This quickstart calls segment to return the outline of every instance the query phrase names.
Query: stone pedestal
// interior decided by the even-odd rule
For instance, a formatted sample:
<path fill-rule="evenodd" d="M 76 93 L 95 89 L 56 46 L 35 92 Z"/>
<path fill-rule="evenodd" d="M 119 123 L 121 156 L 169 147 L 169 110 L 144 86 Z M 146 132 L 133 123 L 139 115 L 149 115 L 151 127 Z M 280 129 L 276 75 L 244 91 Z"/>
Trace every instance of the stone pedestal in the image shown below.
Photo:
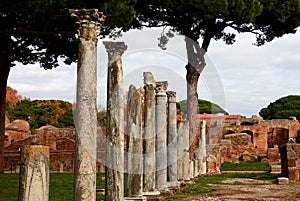
<path fill-rule="evenodd" d="M 105 194 L 106 200 L 124 200 L 124 175 L 123 177 L 124 169 L 124 112 L 123 89 L 123 73 L 121 57 L 124 52 L 128 47 L 122 42 L 103 42 L 107 51 L 108 55 L 108 73 L 107 104 L 107 122 L 106 145 L 106 179 Z"/>
<path fill-rule="evenodd" d="M 49 201 L 49 168 L 50 152 L 50 148 L 46 146 L 35 145 L 33 146 L 24 146 L 21 151 L 21 161 L 20 165 L 21 169 L 20 173 L 19 192 L 19 201 L 27 201 L 32 200 Z"/>
<path fill-rule="evenodd" d="M 167 91 L 168 103 L 168 123 L 167 144 L 167 159 L 168 163 L 167 172 L 168 182 L 175 182 L 178 180 L 177 169 L 177 121 L 176 114 L 177 116 L 176 107 L 176 92 L 171 91 Z"/>
<path fill-rule="evenodd" d="M 96 146 L 97 124 L 96 98 L 97 90 L 97 36 L 96 32 L 97 26 L 100 21 L 104 21 L 104 17 L 103 14 L 95 9 L 83 9 L 81 10 L 70 10 L 71 16 L 76 17 L 79 25 L 78 34 L 79 39 L 78 48 L 77 86 L 76 100 L 75 125 L 76 129 L 75 162 L 75 200 L 96 200 Z"/>
<path fill-rule="evenodd" d="M 167 135 L 166 108 L 166 92 L 168 84 L 166 81 L 164 82 L 156 82 L 156 116 L 156 179 L 156 188 L 159 189 L 163 189 L 167 187 Z"/>
<path fill-rule="evenodd" d="M 130 197 L 142 196 L 143 188 L 143 152 L 142 129 L 142 113 L 141 109 L 142 105 L 141 95 L 132 84 L 129 88 L 128 98 L 127 105 L 127 141 L 128 145 L 127 158 L 127 165 L 128 177 L 127 181 L 128 195 Z"/>
<path fill-rule="evenodd" d="M 155 102 L 155 92 L 156 84 L 153 75 L 149 72 L 143 72 L 144 80 L 144 89 L 145 93 L 144 102 L 144 137 L 143 135 L 144 143 L 144 165 L 143 192 L 150 192 L 155 190 L 155 173 L 156 169 L 155 154 Z"/>

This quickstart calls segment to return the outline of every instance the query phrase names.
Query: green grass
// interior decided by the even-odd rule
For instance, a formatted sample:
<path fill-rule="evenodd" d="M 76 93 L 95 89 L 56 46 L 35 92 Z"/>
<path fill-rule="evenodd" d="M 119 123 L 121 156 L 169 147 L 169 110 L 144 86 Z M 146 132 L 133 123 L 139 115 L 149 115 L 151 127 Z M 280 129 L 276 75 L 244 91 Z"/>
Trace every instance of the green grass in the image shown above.
<path fill-rule="evenodd" d="M 73 173 L 52 173 L 50 175 L 49 200 L 52 201 L 69 201 L 73 200 L 74 194 L 74 177 Z M 18 200 L 19 177 L 19 175 L 17 174 L 0 174 L 0 200 L 7 201 L 14 201 Z M 104 177 L 104 174 L 97 174 L 97 188 L 105 188 L 105 184 L 104 181 L 101 181 L 101 178 Z M 97 200 L 104 200 L 104 196 L 97 196 Z"/>
<path fill-rule="evenodd" d="M 271 169 L 271 167 L 267 164 L 269 163 L 262 163 L 259 161 L 251 161 L 247 162 L 243 161 L 238 162 L 240 163 L 234 163 L 224 162 L 221 166 L 221 170 L 224 171 L 270 171 Z"/>

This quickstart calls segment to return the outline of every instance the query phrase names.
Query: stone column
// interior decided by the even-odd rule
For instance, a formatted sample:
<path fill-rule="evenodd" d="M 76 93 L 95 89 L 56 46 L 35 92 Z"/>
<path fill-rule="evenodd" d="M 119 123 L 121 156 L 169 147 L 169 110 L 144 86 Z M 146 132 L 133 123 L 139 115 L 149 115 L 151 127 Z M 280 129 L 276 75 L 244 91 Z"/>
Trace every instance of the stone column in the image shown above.
<path fill-rule="evenodd" d="M 166 109 L 166 92 L 168 84 L 167 80 L 162 82 L 156 82 L 156 136 L 156 188 L 159 189 L 163 189 L 167 187 L 167 136 Z"/>
<path fill-rule="evenodd" d="M 200 136 L 199 141 L 199 173 L 202 174 L 206 174 L 206 122 L 204 119 L 201 124 Z"/>
<path fill-rule="evenodd" d="M 182 121 L 182 126 L 181 130 L 183 139 L 182 137 L 183 144 L 182 142 L 183 148 L 182 165 L 182 171 L 183 169 L 182 177 L 183 175 L 183 180 L 188 181 L 190 180 L 190 169 L 189 152 L 189 121 Z"/>
<path fill-rule="evenodd" d="M 184 180 L 183 175 L 183 164 L 184 146 L 183 140 L 184 136 L 184 119 L 183 121 L 179 121 L 177 125 L 178 137 L 177 155 L 177 172 L 179 182 Z"/>
<path fill-rule="evenodd" d="M 103 42 L 107 51 L 108 55 L 108 60 L 107 99 L 107 113 L 106 148 L 106 179 L 105 194 L 106 200 L 113 201 L 119 201 L 124 199 L 124 175 L 123 177 L 124 169 L 124 113 L 123 90 L 123 73 L 121 57 L 124 52 L 127 48 L 124 42 Z"/>
<path fill-rule="evenodd" d="M 35 145 L 35 146 L 25 146 L 21 150 L 21 159 L 20 168 L 21 166 L 19 185 L 19 201 L 27 201 L 32 200 L 49 201 L 49 168 L 50 152 L 50 148 L 46 146 Z"/>
<path fill-rule="evenodd" d="M 183 181 L 181 180 L 186 180 L 186 181 L 190 180 L 190 170 L 189 151 L 189 121 L 185 120 L 181 120 L 183 121 L 178 122 L 178 127 L 177 125 L 178 131 L 178 147 L 177 151 L 178 157 L 178 180 Z"/>
<path fill-rule="evenodd" d="M 81 10 L 69 10 L 72 17 L 76 17 L 79 25 L 78 34 L 79 39 L 78 50 L 77 84 L 76 106 L 75 121 L 76 130 L 75 171 L 75 200 L 96 200 L 96 146 L 97 124 L 96 100 L 97 94 L 97 36 L 96 32 L 97 26 L 100 21 L 104 21 L 104 17 L 102 13 L 97 11 L 97 9 L 83 9 Z"/>
<path fill-rule="evenodd" d="M 141 94 L 137 90 L 135 86 L 131 85 L 129 88 L 128 98 L 127 105 L 127 136 L 128 142 L 127 140 L 128 145 L 127 160 L 128 178 L 127 180 L 128 196 L 132 197 L 137 196 L 142 196 L 143 188 L 143 151 L 142 128 L 142 113 L 141 109 L 142 105 Z"/>
<path fill-rule="evenodd" d="M 168 181 L 171 182 L 175 182 L 178 180 L 177 169 L 177 121 L 176 114 L 177 116 L 176 107 L 176 92 L 172 91 L 167 91 L 168 103 L 168 130 L 167 143 L 167 147 L 168 155 L 167 153 L 168 169 L 167 167 L 168 175 Z"/>
<path fill-rule="evenodd" d="M 144 104 L 144 137 L 143 135 L 144 141 L 144 170 L 143 187 L 143 191 L 146 192 L 155 191 L 155 173 L 156 169 L 155 156 L 155 92 L 156 84 L 153 75 L 149 72 L 143 72 L 144 80 L 144 89 L 145 93 Z"/>

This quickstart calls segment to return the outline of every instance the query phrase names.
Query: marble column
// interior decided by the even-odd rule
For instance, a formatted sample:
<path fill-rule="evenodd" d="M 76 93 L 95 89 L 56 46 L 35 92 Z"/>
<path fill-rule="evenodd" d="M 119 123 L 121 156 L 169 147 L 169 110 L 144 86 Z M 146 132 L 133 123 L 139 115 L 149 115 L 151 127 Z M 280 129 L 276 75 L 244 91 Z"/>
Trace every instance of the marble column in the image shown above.
<path fill-rule="evenodd" d="M 183 147 L 182 164 L 182 168 L 183 172 L 182 174 L 183 180 L 188 181 L 190 180 L 190 168 L 189 151 L 189 121 L 182 121 L 183 125 L 182 123 L 181 133 L 182 131 L 182 138 L 183 144 L 182 142 Z"/>
<path fill-rule="evenodd" d="M 155 154 L 155 102 L 155 92 L 156 84 L 153 76 L 151 72 L 143 72 L 144 80 L 144 90 L 145 94 L 144 101 L 144 137 L 143 135 L 144 141 L 144 167 L 143 190 L 145 192 L 150 192 L 155 190 L 155 173 L 156 169 Z"/>
<path fill-rule="evenodd" d="M 158 189 L 162 189 L 167 188 L 167 132 L 166 111 L 166 92 L 168 84 L 167 80 L 162 82 L 156 82 L 156 116 L 156 188 Z"/>
<path fill-rule="evenodd" d="M 99 22 L 104 21 L 104 15 L 96 9 L 82 9 L 80 10 L 69 10 L 72 17 L 76 17 L 79 25 L 78 34 L 78 56 L 77 79 L 76 108 L 75 115 L 76 138 L 75 153 L 75 191 L 74 200 L 96 200 L 96 146 L 97 124 L 97 110 L 96 112 L 97 104 L 96 102 L 97 92 L 97 26 Z"/>
<path fill-rule="evenodd" d="M 204 119 L 201 123 L 200 131 L 199 146 L 199 173 L 202 174 L 206 174 L 206 122 Z"/>
<path fill-rule="evenodd" d="M 135 86 L 131 85 L 129 88 L 127 106 L 127 146 L 128 150 L 127 155 L 127 166 L 128 178 L 127 180 L 128 196 L 133 197 L 142 196 L 143 190 L 143 151 L 142 128 L 142 102 L 141 95 L 138 91 Z"/>
<path fill-rule="evenodd" d="M 123 177 L 124 169 L 124 112 L 123 89 L 123 73 L 121 57 L 124 52 L 127 48 L 124 42 L 103 42 L 108 54 L 108 60 L 107 99 L 107 113 L 106 148 L 106 171 L 105 169 L 106 176 L 105 183 L 106 181 L 105 190 L 105 199 L 111 201 L 118 201 L 124 199 L 124 175 Z"/>
<path fill-rule="evenodd" d="M 181 121 L 180 120 L 177 124 L 178 137 L 177 154 L 177 173 L 178 179 L 179 181 L 183 181 L 183 163 L 184 147 L 183 143 L 184 133 L 184 122 L 185 120 Z"/>
<path fill-rule="evenodd" d="M 32 200 L 49 201 L 49 168 L 50 152 L 50 148 L 46 146 L 36 145 L 31 146 L 24 146 L 21 150 L 21 159 L 20 166 L 21 168 L 20 172 L 19 191 L 19 201 L 27 201 Z"/>
<path fill-rule="evenodd" d="M 168 103 L 168 122 L 167 143 L 167 157 L 168 165 L 167 169 L 168 179 L 169 182 L 175 182 L 178 180 L 177 169 L 177 121 L 176 114 L 177 116 L 176 107 L 176 92 L 172 91 L 167 91 Z"/>

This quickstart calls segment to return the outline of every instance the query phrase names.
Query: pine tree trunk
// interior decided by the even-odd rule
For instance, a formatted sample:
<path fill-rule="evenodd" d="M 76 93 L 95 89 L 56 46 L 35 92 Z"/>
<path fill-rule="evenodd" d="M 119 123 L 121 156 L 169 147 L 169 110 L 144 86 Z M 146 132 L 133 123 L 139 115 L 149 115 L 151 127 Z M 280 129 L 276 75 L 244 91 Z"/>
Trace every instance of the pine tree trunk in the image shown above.
<path fill-rule="evenodd" d="M 10 60 L 10 52 L 9 37 L 5 35 L 0 35 L 0 67 L 1 71 L 0 76 L 0 173 L 3 173 L 4 169 L 4 151 L 5 131 L 5 118 L 6 104 L 5 106 L 6 100 L 6 91 L 7 81 L 10 70 L 11 65 Z"/>
<path fill-rule="evenodd" d="M 195 139 L 197 133 L 198 127 L 199 127 L 197 122 L 198 106 L 198 95 L 197 90 L 198 82 L 200 75 L 201 74 L 197 72 L 194 67 L 189 64 L 186 67 L 187 72 L 186 76 L 187 84 L 187 119 L 190 123 L 189 122 L 190 143 L 189 141 L 190 147 L 190 159 L 192 160 L 194 157 L 194 152 L 196 144 Z"/>
<path fill-rule="evenodd" d="M 197 143 L 199 139 L 199 136 L 196 136 L 200 127 L 199 119 L 197 119 L 198 109 L 198 92 L 197 94 L 198 81 L 201 73 L 206 65 L 204 57 L 205 51 L 207 49 L 200 48 L 200 47 L 196 39 L 192 39 L 186 36 L 185 40 L 188 59 L 188 64 L 186 65 L 187 75 L 186 73 L 187 89 L 187 119 L 189 122 L 190 150 L 189 148 L 190 154 L 190 160 L 194 159 L 194 152 Z"/>

